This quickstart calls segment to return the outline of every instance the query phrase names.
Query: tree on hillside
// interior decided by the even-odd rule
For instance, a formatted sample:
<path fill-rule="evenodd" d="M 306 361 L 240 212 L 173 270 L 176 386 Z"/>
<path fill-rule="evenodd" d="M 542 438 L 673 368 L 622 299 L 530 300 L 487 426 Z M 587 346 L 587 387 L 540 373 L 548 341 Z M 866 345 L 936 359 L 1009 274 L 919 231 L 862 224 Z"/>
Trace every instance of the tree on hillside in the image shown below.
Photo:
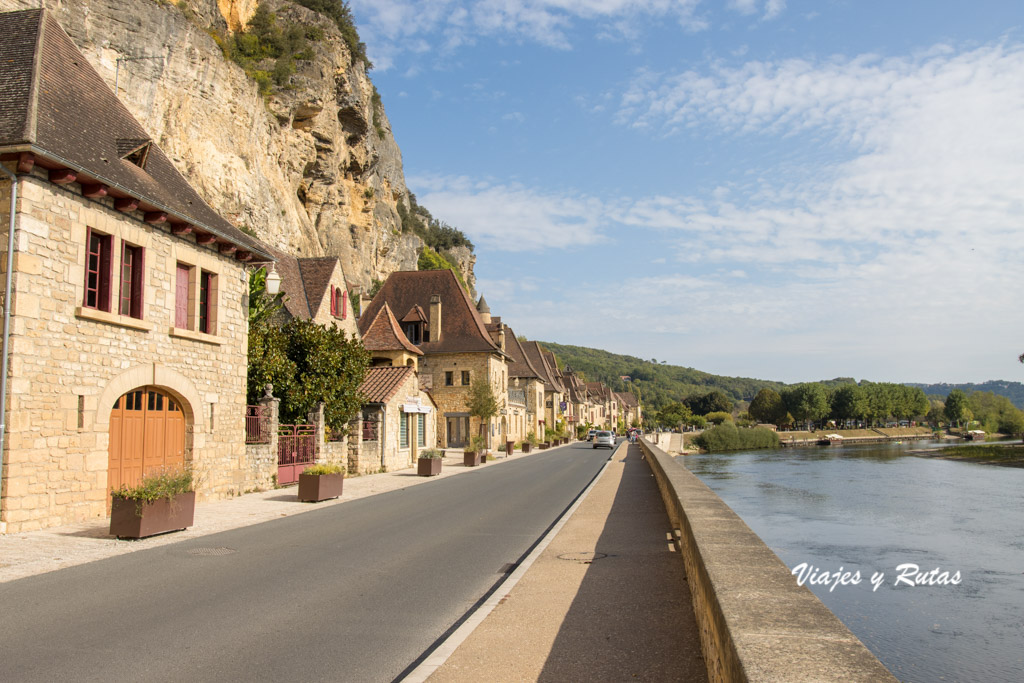
<path fill-rule="evenodd" d="M 816 383 L 804 383 L 785 389 L 781 394 L 782 399 L 788 411 L 796 421 L 806 423 L 809 429 L 811 423 L 821 420 L 828 415 L 829 408 L 828 395 L 823 385 Z"/>
<path fill-rule="evenodd" d="M 683 401 L 695 415 L 706 415 L 712 412 L 727 412 L 731 413 L 734 407 L 733 401 L 720 390 L 715 389 L 703 395 L 694 397 L 689 397 Z"/>
<path fill-rule="evenodd" d="M 945 415 L 950 422 L 954 422 L 959 426 L 962 421 L 969 419 L 970 410 L 968 400 L 964 392 L 958 389 L 955 389 L 951 391 L 946 400 L 944 409 Z"/>
<path fill-rule="evenodd" d="M 751 402 L 748 411 L 751 417 L 759 422 L 774 424 L 781 424 L 786 415 L 786 408 L 779 393 L 768 387 L 760 390 Z"/>

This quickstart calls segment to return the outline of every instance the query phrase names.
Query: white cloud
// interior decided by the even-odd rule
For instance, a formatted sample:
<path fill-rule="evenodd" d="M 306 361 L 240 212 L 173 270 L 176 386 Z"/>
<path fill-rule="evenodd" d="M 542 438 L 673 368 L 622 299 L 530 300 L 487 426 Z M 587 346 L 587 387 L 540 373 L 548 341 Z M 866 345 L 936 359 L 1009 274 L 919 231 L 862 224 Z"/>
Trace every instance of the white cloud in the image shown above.
<path fill-rule="evenodd" d="M 515 184 L 497 184 L 484 181 L 473 181 L 465 177 L 424 176 L 407 180 L 409 186 L 415 189 L 420 204 L 430 207 L 432 213 L 462 230 L 479 246 L 490 250 L 518 252 L 578 247 L 596 244 L 606 240 L 601 231 L 607 224 L 603 202 L 594 198 L 578 195 L 542 191 Z"/>
<path fill-rule="evenodd" d="M 785 10 L 786 6 L 786 0 L 766 0 L 764 19 L 769 20 L 775 18 Z"/>
<path fill-rule="evenodd" d="M 630 22 L 641 17 L 673 17 L 686 31 L 699 31 L 708 28 L 707 21 L 695 13 L 699 0 L 352 0 L 350 4 L 357 18 L 361 36 L 368 45 L 371 59 L 379 70 L 390 69 L 403 52 L 424 52 L 432 46 L 450 51 L 488 37 L 506 37 L 534 42 L 558 49 L 570 49 L 569 31 L 579 20 L 599 22 L 594 34 L 604 36 L 616 34 L 628 37 L 635 34 Z"/>

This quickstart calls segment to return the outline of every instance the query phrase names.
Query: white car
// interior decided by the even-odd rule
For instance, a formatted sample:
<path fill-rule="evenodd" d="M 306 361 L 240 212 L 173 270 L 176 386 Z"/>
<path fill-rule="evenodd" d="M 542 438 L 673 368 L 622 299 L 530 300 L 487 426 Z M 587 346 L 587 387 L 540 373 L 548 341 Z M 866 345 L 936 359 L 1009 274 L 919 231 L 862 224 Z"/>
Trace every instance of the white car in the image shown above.
<path fill-rule="evenodd" d="M 608 448 L 615 449 L 615 438 L 611 431 L 597 431 L 593 440 L 593 448 L 595 449 L 599 447 L 607 446 Z"/>
<path fill-rule="evenodd" d="M 598 430 L 593 430 L 593 429 L 588 431 L 587 440 L 588 441 L 593 441 L 594 438 L 597 433 Z"/>

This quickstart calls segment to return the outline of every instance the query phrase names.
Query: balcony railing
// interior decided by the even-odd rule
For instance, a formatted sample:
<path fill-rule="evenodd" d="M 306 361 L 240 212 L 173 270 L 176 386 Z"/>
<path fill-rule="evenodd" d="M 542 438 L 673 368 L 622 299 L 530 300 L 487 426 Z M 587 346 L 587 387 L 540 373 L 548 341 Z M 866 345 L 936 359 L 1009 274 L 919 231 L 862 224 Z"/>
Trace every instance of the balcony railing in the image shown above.
<path fill-rule="evenodd" d="M 526 390 L 521 388 L 509 388 L 508 393 L 508 402 L 513 405 L 526 406 Z"/>

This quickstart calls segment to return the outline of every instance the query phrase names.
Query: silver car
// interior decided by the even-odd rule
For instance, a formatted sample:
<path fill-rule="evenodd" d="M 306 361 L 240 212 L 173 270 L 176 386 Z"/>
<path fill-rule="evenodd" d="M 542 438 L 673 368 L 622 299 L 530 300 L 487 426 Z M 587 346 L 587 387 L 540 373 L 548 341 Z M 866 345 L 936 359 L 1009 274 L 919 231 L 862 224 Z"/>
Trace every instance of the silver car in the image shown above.
<path fill-rule="evenodd" d="M 612 449 L 615 449 L 615 438 L 611 431 L 599 431 L 594 435 L 593 446 L 594 449 L 605 446 Z"/>

